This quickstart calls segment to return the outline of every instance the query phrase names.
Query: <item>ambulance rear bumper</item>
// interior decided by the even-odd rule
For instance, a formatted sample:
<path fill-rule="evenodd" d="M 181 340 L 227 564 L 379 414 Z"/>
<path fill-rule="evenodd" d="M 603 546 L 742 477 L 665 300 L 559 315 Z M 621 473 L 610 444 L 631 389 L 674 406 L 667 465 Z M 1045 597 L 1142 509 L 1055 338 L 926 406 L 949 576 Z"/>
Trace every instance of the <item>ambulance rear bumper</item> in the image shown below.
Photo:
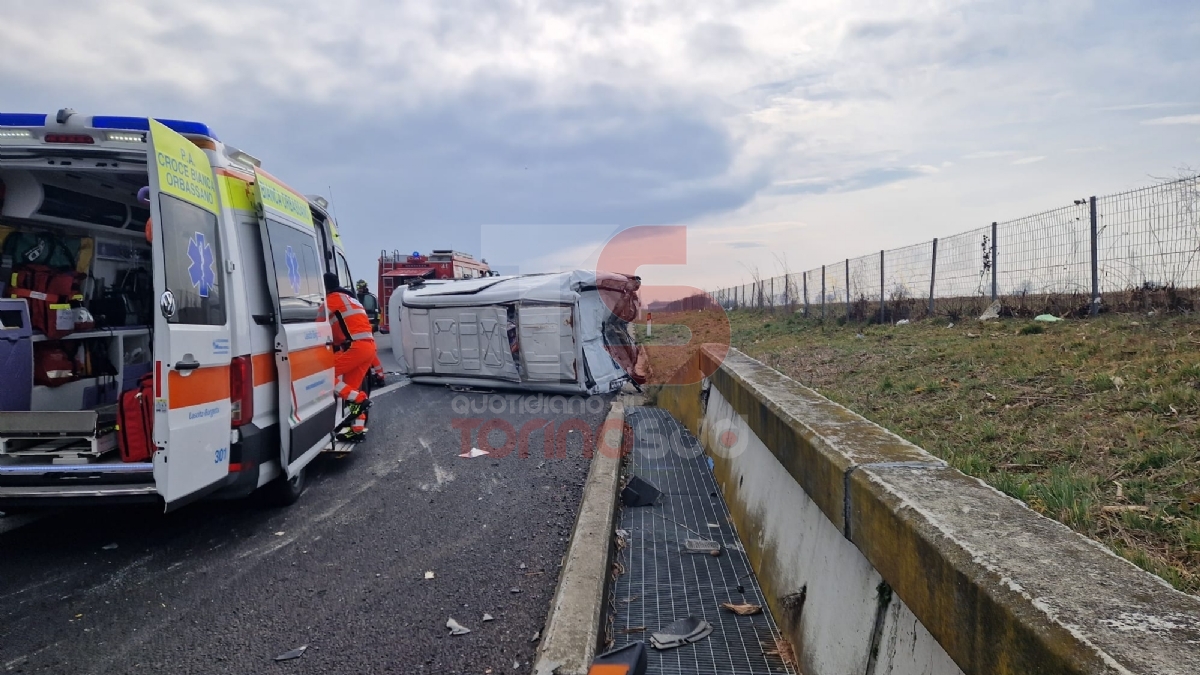
<path fill-rule="evenodd" d="M 0 507 L 7 505 L 59 506 L 75 503 L 147 502 L 159 499 L 154 479 L 152 462 L 102 465 L 26 465 L 0 466 Z"/>

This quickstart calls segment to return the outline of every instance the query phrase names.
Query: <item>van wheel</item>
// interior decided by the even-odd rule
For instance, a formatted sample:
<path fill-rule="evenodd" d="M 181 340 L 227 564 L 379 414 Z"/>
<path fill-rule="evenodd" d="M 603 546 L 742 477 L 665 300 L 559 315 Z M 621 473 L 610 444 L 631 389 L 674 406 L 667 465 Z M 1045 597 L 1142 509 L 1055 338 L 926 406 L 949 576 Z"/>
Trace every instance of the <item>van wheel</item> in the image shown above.
<path fill-rule="evenodd" d="M 298 501 L 306 486 L 306 468 L 301 469 L 292 479 L 287 479 L 286 474 L 281 475 L 266 485 L 263 496 L 269 505 L 280 507 L 289 506 Z"/>

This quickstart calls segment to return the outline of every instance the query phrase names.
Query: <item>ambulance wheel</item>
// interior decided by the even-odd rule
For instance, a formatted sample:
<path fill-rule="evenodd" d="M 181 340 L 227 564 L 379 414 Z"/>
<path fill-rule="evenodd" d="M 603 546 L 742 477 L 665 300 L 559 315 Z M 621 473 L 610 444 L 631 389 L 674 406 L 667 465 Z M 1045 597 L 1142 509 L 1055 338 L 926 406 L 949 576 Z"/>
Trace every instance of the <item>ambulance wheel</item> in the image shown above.
<path fill-rule="evenodd" d="M 306 486 L 306 468 L 302 468 L 293 478 L 288 479 L 286 474 L 281 475 L 269 483 L 264 488 L 264 497 L 269 505 L 280 507 L 289 506 L 298 501 Z"/>

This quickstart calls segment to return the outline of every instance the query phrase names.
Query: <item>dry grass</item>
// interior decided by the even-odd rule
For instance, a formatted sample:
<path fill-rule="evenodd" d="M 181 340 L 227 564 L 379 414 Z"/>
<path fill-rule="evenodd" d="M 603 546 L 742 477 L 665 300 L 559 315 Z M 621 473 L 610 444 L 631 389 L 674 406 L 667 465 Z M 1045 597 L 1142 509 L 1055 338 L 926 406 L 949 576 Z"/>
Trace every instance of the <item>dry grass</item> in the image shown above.
<path fill-rule="evenodd" d="M 1029 504 L 1034 509 L 1110 546 L 1118 553 L 1184 591 L 1200 593 L 1200 320 L 1189 316 L 1112 315 L 1045 325 L 1024 319 L 1004 319 L 983 324 L 970 320 L 949 328 L 944 318 L 901 326 L 826 325 L 791 314 L 732 312 L 732 345 L 921 446 L 960 469 Z"/>
<path fill-rule="evenodd" d="M 716 307 L 705 311 L 686 311 L 667 314 L 659 314 L 654 323 L 651 337 L 647 338 L 644 324 L 634 324 L 635 341 L 644 347 L 653 372 L 647 384 L 654 385 L 666 383 L 695 352 L 699 345 L 707 343 L 730 344 L 730 326 L 724 312 Z"/>

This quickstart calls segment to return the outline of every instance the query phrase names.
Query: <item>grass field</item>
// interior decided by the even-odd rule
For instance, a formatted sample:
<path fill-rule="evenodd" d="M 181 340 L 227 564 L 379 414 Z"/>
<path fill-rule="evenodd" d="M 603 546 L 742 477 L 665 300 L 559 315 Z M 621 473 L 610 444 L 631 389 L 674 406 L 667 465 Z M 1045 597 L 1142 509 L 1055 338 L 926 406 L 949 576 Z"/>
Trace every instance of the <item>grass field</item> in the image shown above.
<path fill-rule="evenodd" d="M 793 314 L 742 311 L 729 314 L 733 346 L 919 445 L 955 466 L 1100 542 L 1185 592 L 1200 592 L 1200 320 L 1186 316 L 1113 315 L 1047 324 L 1010 318 L 989 322 L 965 321 L 950 327 L 945 319 L 899 326 L 825 325 Z M 689 331 L 665 328 L 672 321 L 689 324 L 692 333 L 706 336 L 721 332 L 695 314 L 656 316 L 654 338 L 645 342 L 679 342 Z"/>

